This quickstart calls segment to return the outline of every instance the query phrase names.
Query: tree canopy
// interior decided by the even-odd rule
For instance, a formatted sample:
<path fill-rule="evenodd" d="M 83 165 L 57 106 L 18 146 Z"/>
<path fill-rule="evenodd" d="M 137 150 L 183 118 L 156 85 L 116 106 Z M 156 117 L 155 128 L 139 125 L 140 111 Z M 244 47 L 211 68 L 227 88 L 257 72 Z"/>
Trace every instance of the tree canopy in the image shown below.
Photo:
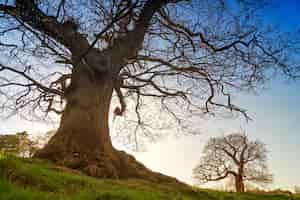
<path fill-rule="evenodd" d="M 198 182 L 203 183 L 213 181 L 219 181 L 229 177 L 233 177 L 235 182 L 235 187 L 237 192 L 244 192 L 244 182 L 247 181 L 258 183 L 268 183 L 272 182 L 272 175 L 269 171 L 267 165 L 267 150 L 265 144 L 258 140 L 252 141 L 245 134 L 241 134 L 232 134 L 225 136 L 211 138 L 204 147 L 203 154 L 199 163 L 193 170 L 194 177 Z"/>
<path fill-rule="evenodd" d="M 213 113 L 222 108 L 239 111 L 246 115 L 245 110 L 233 104 L 230 97 L 233 91 L 247 91 L 257 89 L 278 70 L 292 77 L 298 76 L 299 68 L 294 56 L 297 50 L 295 39 L 284 35 L 264 24 L 258 16 L 268 1 L 216 1 L 212 4 L 208 1 L 171 1 L 157 0 L 146 1 L 138 0 L 132 1 L 116 0 L 112 1 L 98 0 L 84 2 L 59 0 L 51 1 L 44 0 L 40 1 L 3 1 L 0 7 L 1 13 L 1 69 L 1 102 L 2 114 L 8 115 L 23 110 L 20 114 L 27 118 L 33 115 L 44 118 L 43 113 L 63 113 L 65 94 L 70 84 L 72 72 L 78 62 L 86 62 L 91 73 L 106 71 L 113 73 L 115 91 L 120 101 L 120 106 L 114 109 L 115 114 L 122 114 L 126 109 L 126 99 L 133 97 L 135 102 L 136 122 L 142 123 L 142 117 L 139 113 L 144 97 L 159 99 L 164 110 L 179 118 L 180 114 L 170 105 L 175 102 L 196 113 Z M 117 49 L 113 58 L 107 54 L 112 49 Z M 120 64 L 113 64 L 113 60 L 121 59 Z M 104 63 L 109 63 L 109 69 L 103 69 Z"/>

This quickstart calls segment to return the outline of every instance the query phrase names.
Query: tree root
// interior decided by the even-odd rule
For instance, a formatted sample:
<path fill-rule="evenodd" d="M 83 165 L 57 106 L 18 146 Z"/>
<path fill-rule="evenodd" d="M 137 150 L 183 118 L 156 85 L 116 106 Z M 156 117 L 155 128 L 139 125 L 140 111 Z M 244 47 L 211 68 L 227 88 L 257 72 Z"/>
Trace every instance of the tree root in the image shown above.
<path fill-rule="evenodd" d="M 79 153 L 69 152 L 63 151 L 59 151 L 52 149 L 46 148 L 36 153 L 35 157 L 50 160 L 58 165 L 67 167 L 74 170 L 82 172 L 87 175 L 98 178 L 123 179 L 140 179 L 156 183 L 165 183 L 176 184 L 187 186 L 187 185 L 179 181 L 175 178 L 168 176 L 162 174 L 157 172 L 153 172 L 135 159 L 134 156 L 130 155 L 123 151 L 119 151 L 115 150 L 109 154 L 105 154 L 100 152 Z"/>

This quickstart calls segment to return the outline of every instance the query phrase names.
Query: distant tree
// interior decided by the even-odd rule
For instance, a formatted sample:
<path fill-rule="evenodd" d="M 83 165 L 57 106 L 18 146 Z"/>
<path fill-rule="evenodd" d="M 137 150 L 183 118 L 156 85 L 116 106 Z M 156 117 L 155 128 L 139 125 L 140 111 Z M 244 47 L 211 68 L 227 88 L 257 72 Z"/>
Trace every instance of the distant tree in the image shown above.
<path fill-rule="evenodd" d="M 37 142 L 34 142 L 36 141 L 30 139 L 28 133 L 24 131 L 25 132 L 19 132 L 15 134 L 1 135 L 0 136 L 0 151 L 7 153 L 15 154 L 15 155 L 23 157 L 31 157 L 35 153 L 38 148 Z"/>
<path fill-rule="evenodd" d="M 294 188 L 294 192 L 297 194 L 300 194 L 300 186 L 295 186 Z"/>
<path fill-rule="evenodd" d="M 228 178 L 224 179 L 223 183 L 222 181 L 223 189 L 225 191 L 231 192 L 236 190 L 235 185 L 235 177 L 233 176 L 229 176 Z M 244 182 L 244 190 L 249 192 L 263 191 L 264 187 L 261 187 L 264 185 L 259 185 L 255 183 L 247 181 L 248 182 Z"/>
<path fill-rule="evenodd" d="M 218 181 L 232 176 L 234 179 L 236 192 L 244 192 L 245 190 L 244 181 L 250 181 L 258 183 L 268 183 L 272 182 L 272 176 L 269 172 L 266 164 L 267 158 L 267 150 L 264 144 L 258 140 L 254 141 L 250 141 L 248 137 L 244 134 L 230 134 L 230 135 L 219 137 L 215 137 L 210 139 L 204 148 L 203 155 L 198 165 L 193 170 L 194 178 L 201 183 L 213 181 Z"/>

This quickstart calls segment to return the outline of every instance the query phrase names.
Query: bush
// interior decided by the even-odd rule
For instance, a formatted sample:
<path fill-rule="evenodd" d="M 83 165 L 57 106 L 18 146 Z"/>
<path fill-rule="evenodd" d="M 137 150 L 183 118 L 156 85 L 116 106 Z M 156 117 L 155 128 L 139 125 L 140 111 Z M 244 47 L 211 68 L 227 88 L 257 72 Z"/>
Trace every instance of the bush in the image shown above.
<path fill-rule="evenodd" d="M 24 157 L 31 157 L 38 148 L 37 145 L 37 143 L 28 138 L 28 133 L 24 131 L 25 132 L 19 132 L 15 134 L 4 135 L 0 135 L 0 151 L 6 153 L 13 154 L 17 156 Z"/>

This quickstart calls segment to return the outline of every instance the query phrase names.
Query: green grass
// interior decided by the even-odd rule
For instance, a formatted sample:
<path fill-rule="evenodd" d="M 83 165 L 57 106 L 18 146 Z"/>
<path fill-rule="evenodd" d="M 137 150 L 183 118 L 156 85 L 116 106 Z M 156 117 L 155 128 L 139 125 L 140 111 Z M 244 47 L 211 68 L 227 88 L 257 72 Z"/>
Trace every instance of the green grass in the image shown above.
<path fill-rule="evenodd" d="M 29 159 L 22 159 L 11 156 L 0 154 L 0 200 L 300 200 L 300 197 L 284 195 L 267 194 L 263 195 L 246 193 L 244 194 L 238 194 L 188 188 L 183 188 L 176 185 L 157 184 L 139 180 L 117 180 L 101 179 L 101 180 L 78 174 L 67 172 L 58 168 L 50 163 Z"/>

